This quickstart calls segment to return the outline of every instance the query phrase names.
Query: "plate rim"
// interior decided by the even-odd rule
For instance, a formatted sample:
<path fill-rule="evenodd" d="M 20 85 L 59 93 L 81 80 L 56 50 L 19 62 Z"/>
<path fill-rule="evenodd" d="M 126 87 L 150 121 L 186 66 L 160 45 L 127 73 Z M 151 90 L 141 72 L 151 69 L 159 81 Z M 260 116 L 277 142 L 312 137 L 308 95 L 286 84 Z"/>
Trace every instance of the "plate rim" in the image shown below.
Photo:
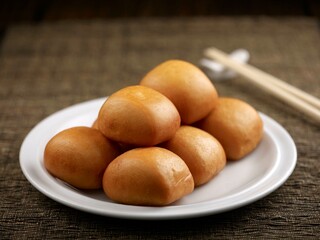
<path fill-rule="evenodd" d="M 113 217 L 131 219 L 152 220 L 176 219 L 197 217 L 216 214 L 238 208 L 256 201 L 266 196 L 280 187 L 291 175 L 295 168 L 297 160 L 297 150 L 294 141 L 286 129 L 273 119 L 262 112 L 259 113 L 264 123 L 264 131 L 269 131 L 268 134 L 275 135 L 275 131 L 281 134 L 281 137 L 285 139 L 285 143 L 291 147 L 291 157 L 283 175 L 279 177 L 277 181 L 270 186 L 270 185 L 263 191 L 253 196 L 247 196 L 239 201 L 230 204 L 226 204 L 219 208 L 215 208 L 210 205 L 224 199 L 216 199 L 216 200 L 184 205 L 179 205 L 159 207 L 132 206 L 109 202 L 105 202 L 103 203 L 112 206 L 110 209 L 98 209 L 91 206 L 82 206 L 69 199 L 65 196 L 60 197 L 52 191 L 43 188 L 25 165 L 27 160 L 25 154 L 28 147 L 31 143 L 31 139 L 41 128 L 54 119 L 60 117 L 65 113 L 71 114 L 79 108 L 90 108 L 92 104 L 97 107 L 98 103 L 101 106 L 107 97 L 103 97 L 82 102 L 66 107 L 51 114 L 36 124 L 28 133 L 21 144 L 19 158 L 20 167 L 27 180 L 39 191 L 46 196 L 62 204 L 75 209 L 99 215 Z M 191 205 L 196 205 L 198 211 L 181 211 Z M 151 209 L 148 212 L 130 211 L 130 209 Z M 118 211 L 118 207 L 129 210 L 128 212 L 122 211 Z M 229 198 L 236 198 L 232 194 Z M 152 210 L 157 212 L 151 214 Z M 275 140 L 274 135 L 272 139 Z M 251 187 L 256 187 L 255 185 Z M 242 193 L 241 191 L 238 195 Z M 100 201 L 95 199 L 93 200 Z"/>

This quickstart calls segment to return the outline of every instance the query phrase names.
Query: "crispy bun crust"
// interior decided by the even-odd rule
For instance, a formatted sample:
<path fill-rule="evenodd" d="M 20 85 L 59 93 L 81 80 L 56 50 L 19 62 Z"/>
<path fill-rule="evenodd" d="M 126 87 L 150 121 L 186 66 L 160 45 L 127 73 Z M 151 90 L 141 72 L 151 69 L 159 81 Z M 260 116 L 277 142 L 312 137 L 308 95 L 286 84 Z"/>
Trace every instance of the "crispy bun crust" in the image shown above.
<path fill-rule="evenodd" d="M 205 118 L 196 124 L 196 126 L 206 131 L 214 136 L 222 145 L 229 160 L 237 160 L 242 158 L 255 149 L 263 136 L 263 123 L 257 111 L 246 102 L 233 98 L 219 98 L 217 107 Z"/>
<path fill-rule="evenodd" d="M 226 163 L 226 156 L 224 150 L 219 142 L 213 136 L 206 132 L 200 129 L 190 126 L 181 126 L 172 139 L 163 144 L 163 147 L 175 153 L 183 159 L 189 168 L 192 174 L 196 187 L 209 181 L 223 169 Z"/>
<path fill-rule="evenodd" d="M 119 142 L 126 144 L 138 146 L 152 146 L 158 144 L 171 138 L 179 127 L 180 125 L 180 117 L 178 111 L 170 100 L 160 93 L 150 88 L 142 86 L 131 86 L 122 89 L 110 96 L 105 102 L 101 108 L 98 117 L 98 127 L 101 132 L 110 139 Z"/>
<path fill-rule="evenodd" d="M 167 205 L 192 192 L 194 188 L 193 178 L 187 166 L 182 159 L 175 154 L 165 149 L 157 147 L 151 147 L 147 148 L 137 148 L 124 153 L 111 162 L 104 174 L 103 181 L 103 188 L 107 196 L 111 199 L 120 203 L 136 205 L 147 205 L 158 206 Z"/>
<path fill-rule="evenodd" d="M 154 89 L 162 93 L 172 101 L 178 110 L 180 114 L 183 123 L 190 124 L 195 122 L 205 117 L 216 105 L 218 96 L 217 92 L 211 81 L 207 77 L 199 68 L 190 63 L 179 60 L 169 60 L 157 66 L 153 69 L 141 80 L 140 84 Z"/>
<path fill-rule="evenodd" d="M 103 174 L 106 168 L 111 161 L 118 156 L 119 152 L 116 146 L 112 143 L 101 133 L 98 130 L 87 127 L 74 127 L 62 131 L 55 135 L 46 145 L 44 153 L 44 164 L 46 169 L 54 176 L 66 182 L 75 187 L 83 189 L 96 189 L 101 188 Z"/>

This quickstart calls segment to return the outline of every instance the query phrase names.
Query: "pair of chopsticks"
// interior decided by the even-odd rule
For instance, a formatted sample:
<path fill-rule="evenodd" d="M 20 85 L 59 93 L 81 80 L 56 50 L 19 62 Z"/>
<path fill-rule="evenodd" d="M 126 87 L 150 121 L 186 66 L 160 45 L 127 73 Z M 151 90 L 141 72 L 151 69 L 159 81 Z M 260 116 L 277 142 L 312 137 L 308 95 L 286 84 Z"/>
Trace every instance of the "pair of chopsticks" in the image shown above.
<path fill-rule="evenodd" d="M 320 99 L 317 98 L 287 83 L 271 75 L 248 64 L 238 62 L 232 59 L 225 53 L 215 48 L 212 47 L 205 49 L 204 54 L 206 57 L 214 60 L 218 62 L 237 73 L 243 77 L 248 81 L 275 97 L 276 97 L 289 105 L 307 116 L 320 126 Z"/>

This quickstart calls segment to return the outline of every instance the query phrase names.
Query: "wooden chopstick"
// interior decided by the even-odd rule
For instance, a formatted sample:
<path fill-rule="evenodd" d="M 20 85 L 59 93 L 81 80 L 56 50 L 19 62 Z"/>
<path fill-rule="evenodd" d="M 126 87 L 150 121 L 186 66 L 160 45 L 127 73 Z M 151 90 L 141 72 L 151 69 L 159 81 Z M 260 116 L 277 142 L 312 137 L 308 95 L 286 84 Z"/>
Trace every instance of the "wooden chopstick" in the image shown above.
<path fill-rule="evenodd" d="M 267 92 L 272 95 L 285 102 L 296 109 L 303 113 L 320 125 L 320 100 L 317 98 L 285 82 L 248 64 L 241 63 L 237 62 L 232 59 L 225 53 L 215 48 L 211 47 L 212 48 L 205 49 L 204 54 L 207 57 L 221 63 L 226 67 L 236 72 L 250 82 L 254 84 Z"/>

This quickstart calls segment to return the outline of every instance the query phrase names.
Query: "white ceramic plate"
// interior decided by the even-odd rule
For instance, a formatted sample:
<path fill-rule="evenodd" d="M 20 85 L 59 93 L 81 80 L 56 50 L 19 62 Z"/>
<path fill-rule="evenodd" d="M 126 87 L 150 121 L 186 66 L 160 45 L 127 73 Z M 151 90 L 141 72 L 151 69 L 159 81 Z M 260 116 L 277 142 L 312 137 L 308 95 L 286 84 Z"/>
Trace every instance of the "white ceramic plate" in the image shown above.
<path fill-rule="evenodd" d="M 262 141 L 256 149 L 249 155 L 237 162 L 229 162 L 223 171 L 211 181 L 203 186 L 196 188 L 194 192 L 169 206 L 161 207 L 153 207 L 133 206 L 114 203 L 104 195 L 103 191 L 84 191 L 76 189 L 53 177 L 45 170 L 43 163 L 43 154 L 45 146 L 51 137 L 61 130 L 74 126 L 90 126 L 95 119 L 101 106 L 105 100 L 105 98 L 88 101 L 66 108 L 48 117 L 35 126 L 26 137 L 21 147 L 20 154 L 20 165 L 25 176 L 32 185 L 48 197 L 70 207 L 96 214 L 115 217 L 135 219 L 169 219 L 195 217 L 218 213 L 234 209 L 258 200 L 275 190 L 285 182 L 294 169 L 297 157 L 295 144 L 290 136 L 284 128 L 266 115 L 260 113 L 264 123 L 264 135 Z"/>

